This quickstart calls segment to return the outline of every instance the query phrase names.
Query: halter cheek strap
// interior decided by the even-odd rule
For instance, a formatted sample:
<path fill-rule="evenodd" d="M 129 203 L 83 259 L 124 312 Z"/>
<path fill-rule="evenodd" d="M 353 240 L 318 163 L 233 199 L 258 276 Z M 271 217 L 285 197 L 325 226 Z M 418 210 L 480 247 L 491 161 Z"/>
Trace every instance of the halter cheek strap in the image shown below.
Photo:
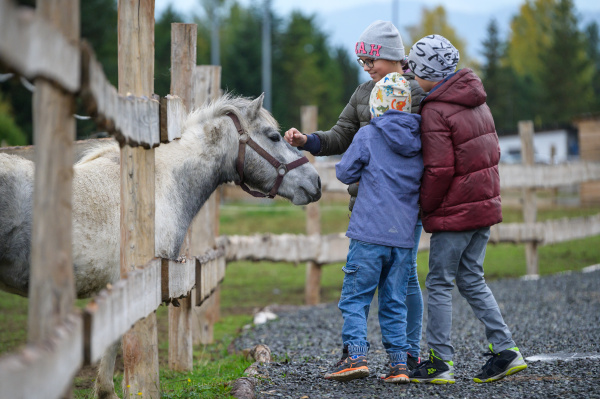
<path fill-rule="evenodd" d="M 304 156 L 287 164 L 283 164 L 267 152 L 254 141 L 243 129 L 237 116 L 232 113 L 225 114 L 231 118 L 240 136 L 239 141 L 238 157 L 236 163 L 236 167 L 239 177 L 239 182 L 235 182 L 245 191 L 255 197 L 263 197 L 274 198 L 276 195 L 285 175 L 290 171 L 308 162 L 308 159 Z M 246 145 L 250 146 L 256 152 L 277 169 L 277 177 L 274 185 L 268 195 L 250 189 L 244 182 L 244 168 Z"/>

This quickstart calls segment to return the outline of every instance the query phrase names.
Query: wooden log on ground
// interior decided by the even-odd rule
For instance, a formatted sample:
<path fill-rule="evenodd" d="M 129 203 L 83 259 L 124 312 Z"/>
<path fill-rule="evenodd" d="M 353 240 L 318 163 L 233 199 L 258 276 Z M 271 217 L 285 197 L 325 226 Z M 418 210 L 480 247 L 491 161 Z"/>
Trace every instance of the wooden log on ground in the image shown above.
<path fill-rule="evenodd" d="M 262 344 L 260 344 L 245 352 L 247 358 L 252 357 L 255 361 L 252 365 L 247 368 L 244 373 L 245 377 L 241 377 L 234 382 L 230 395 L 238 399 L 251 399 L 256 397 L 256 393 L 257 377 L 262 377 L 257 367 L 261 364 L 268 363 L 271 361 L 271 351 L 269 347 Z"/>

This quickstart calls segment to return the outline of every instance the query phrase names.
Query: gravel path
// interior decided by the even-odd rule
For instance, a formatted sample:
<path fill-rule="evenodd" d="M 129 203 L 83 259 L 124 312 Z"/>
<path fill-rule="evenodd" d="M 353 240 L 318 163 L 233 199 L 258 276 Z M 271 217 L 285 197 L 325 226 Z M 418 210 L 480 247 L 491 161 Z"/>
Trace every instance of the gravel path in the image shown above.
<path fill-rule="evenodd" d="M 355 398 L 439 397 L 448 398 L 600 398 L 600 270 L 595 271 L 568 273 L 544 277 L 537 280 L 507 279 L 489 283 L 518 346 L 526 358 L 546 354 L 572 355 L 576 353 L 588 357 L 569 360 L 528 361 L 528 369 L 494 384 L 476 384 L 471 380 L 488 358 L 481 355 L 487 348 L 483 326 L 474 316 L 468 305 L 455 289 L 453 300 L 453 340 L 456 351 L 454 362 L 456 383 L 452 385 L 411 384 L 403 385 L 385 384 L 377 381 L 377 375 L 382 373 L 387 362 L 387 356 L 383 348 L 374 305 L 369 318 L 369 339 L 372 346 L 368 356 L 371 375 L 367 378 L 346 382 L 324 380 L 323 375 L 341 355 L 341 333 L 342 318 L 336 304 L 275 310 L 279 319 L 249 329 L 234 343 L 237 349 L 248 348 L 260 343 L 267 344 L 273 353 L 274 361 L 260 368 L 265 377 L 257 387 L 257 398 L 290 398 L 301 399 L 334 398 L 338 399 Z M 422 340 L 422 355 L 426 349 Z"/>

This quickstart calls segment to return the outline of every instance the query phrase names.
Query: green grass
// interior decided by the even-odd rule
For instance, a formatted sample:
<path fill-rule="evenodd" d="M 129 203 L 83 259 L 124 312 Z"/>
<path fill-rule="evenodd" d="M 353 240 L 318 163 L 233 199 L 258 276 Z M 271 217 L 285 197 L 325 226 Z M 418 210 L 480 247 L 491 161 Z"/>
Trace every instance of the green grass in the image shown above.
<path fill-rule="evenodd" d="M 221 319 L 215 326 L 215 344 L 194 347 L 194 369 L 187 374 L 169 371 L 167 366 L 168 348 L 167 307 L 161 306 L 157 311 L 159 330 L 159 356 L 161 367 L 160 379 L 162 398 L 229 398 L 230 382 L 242 376 L 243 372 L 250 364 L 241 354 L 229 353 L 228 347 L 244 326 L 252 322 L 252 312 L 271 304 L 302 305 L 304 300 L 305 263 L 298 264 L 242 261 L 228 263 L 226 277 L 221 288 Z M 220 235 L 241 235 L 270 232 L 277 234 L 285 233 L 304 234 L 306 222 L 304 207 L 295 207 L 286 202 L 277 200 L 250 204 L 230 203 L 220 207 Z M 539 273 L 543 275 L 569 270 L 579 270 L 583 267 L 598 263 L 600 259 L 600 236 L 588 238 L 539 248 Z M 27 299 L 0 292 L 0 353 L 14 351 L 26 343 Z M 485 265 L 487 279 L 522 277 L 526 270 L 524 245 L 490 244 L 487 250 Z M 323 234 L 338 233 L 346 230 L 348 223 L 347 203 L 323 203 L 321 207 L 321 228 Z M 333 302 L 338 301 L 343 280 L 342 263 L 322 266 L 321 296 L 322 302 Z M 539 209 L 537 219 L 541 221 L 556 218 L 585 216 L 600 213 L 600 208 L 578 208 L 557 207 Z M 90 368 L 76 376 L 74 386 L 74 397 L 80 399 L 92 398 L 94 370 Z M 420 252 L 418 256 L 418 270 L 422 286 L 427 273 L 428 252 Z M 521 209 L 505 208 L 503 212 L 505 222 L 522 222 Z M 122 372 L 116 372 L 115 385 L 120 393 Z M 78 306 L 82 307 L 85 301 L 78 301 Z"/>

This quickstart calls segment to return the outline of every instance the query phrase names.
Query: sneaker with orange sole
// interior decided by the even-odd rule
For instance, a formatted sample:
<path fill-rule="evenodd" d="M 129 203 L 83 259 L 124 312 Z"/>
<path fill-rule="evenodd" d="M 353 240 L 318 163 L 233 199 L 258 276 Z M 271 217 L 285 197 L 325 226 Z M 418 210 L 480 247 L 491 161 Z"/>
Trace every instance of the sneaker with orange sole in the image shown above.
<path fill-rule="evenodd" d="M 324 378 L 339 381 L 348 381 L 369 376 L 369 370 L 367 364 L 367 358 L 363 355 L 352 355 L 341 359 L 332 370 L 325 374 Z"/>
<path fill-rule="evenodd" d="M 399 362 L 397 363 L 389 363 L 389 370 L 386 375 L 381 376 L 381 381 L 388 383 L 397 383 L 395 384 L 404 383 L 409 383 L 409 377 L 408 368 L 406 363 Z"/>

